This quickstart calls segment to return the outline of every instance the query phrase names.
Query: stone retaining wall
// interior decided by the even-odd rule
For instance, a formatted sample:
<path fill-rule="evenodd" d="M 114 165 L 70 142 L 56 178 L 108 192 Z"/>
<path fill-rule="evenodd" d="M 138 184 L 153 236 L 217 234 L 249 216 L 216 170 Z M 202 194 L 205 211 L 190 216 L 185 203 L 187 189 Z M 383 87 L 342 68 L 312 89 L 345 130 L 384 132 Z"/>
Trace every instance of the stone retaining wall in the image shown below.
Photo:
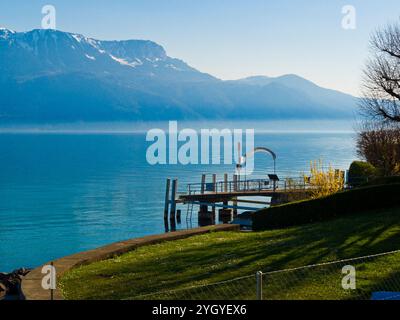
<path fill-rule="evenodd" d="M 228 225 L 222 225 L 203 227 L 194 229 L 143 237 L 115 243 L 89 251 L 79 253 L 58 259 L 53 262 L 57 272 L 57 277 L 61 277 L 66 272 L 72 268 L 111 258 L 128 252 L 140 247 L 147 245 L 155 244 L 167 241 L 182 239 L 215 231 L 238 231 L 241 227 L 238 225 L 226 224 Z M 23 299 L 30 300 L 50 300 L 50 291 L 43 289 L 41 285 L 42 279 L 44 275 L 41 272 L 43 266 L 40 266 L 29 273 L 22 281 L 21 290 Z M 63 300 L 61 292 L 57 289 L 54 293 L 54 300 Z M 45 264 L 50 264 L 50 262 Z"/>

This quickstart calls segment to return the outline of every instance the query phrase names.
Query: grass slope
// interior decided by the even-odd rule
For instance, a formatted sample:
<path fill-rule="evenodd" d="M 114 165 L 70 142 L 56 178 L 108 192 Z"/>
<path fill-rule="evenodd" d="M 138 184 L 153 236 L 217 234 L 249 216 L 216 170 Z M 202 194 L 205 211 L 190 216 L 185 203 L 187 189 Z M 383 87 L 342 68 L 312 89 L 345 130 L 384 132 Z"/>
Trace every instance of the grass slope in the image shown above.
<path fill-rule="evenodd" d="M 61 286 L 65 299 L 134 299 L 141 295 L 168 290 L 208 284 L 254 274 L 257 270 L 268 271 L 277 270 L 373 254 L 400 249 L 400 208 L 388 210 L 307 225 L 263 232 L 224 232 L 207 234 L 182 240 L 144 247 L 116 258 L 73 269 L 61 279 Z M 266 278 L 264 292 L 268 299 L 346 299 L 351 297 L 341 289 L 341 266 L 328 266 L 323 268 L 302 270 L 272 275 Z M 400 286 L 394 285 L 400 271 L 400 253 L 376 259 L 367 264 L 363 263 L 357 264 L 357 285 L 358 289 L 355 293 L 360 297 L 368 298 L 375 285 L 386 290 Z M 179 292 L 169 295 L 154 296 L 149 298 L 165 298 L 194 299 L 198 298 L 215 299 L 254 298 L 254 278 L 250 278 L 218 286 Z"/>

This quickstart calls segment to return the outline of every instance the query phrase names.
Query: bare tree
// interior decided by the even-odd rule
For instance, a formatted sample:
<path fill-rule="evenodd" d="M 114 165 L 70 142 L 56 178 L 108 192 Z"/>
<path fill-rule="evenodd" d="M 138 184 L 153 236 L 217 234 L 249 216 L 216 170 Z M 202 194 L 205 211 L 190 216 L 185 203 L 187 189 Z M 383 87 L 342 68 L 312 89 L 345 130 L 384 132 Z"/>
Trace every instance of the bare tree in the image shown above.
<path fill-rule="evenodd" d="M 362 131 L 359 132 L 357 140 L 357 152 L 359 156 L 367 161 L 378 169 L 379 169 L 381 175 L 386 176 L 396 175 L 400 173 L 400 126 L 396 125 L 388 125 L 373 123 L 365 123 Z"/>
<path fill-rule="evenodd" d="M 361 107 L 362 113 L 374 121 L 393 122 L 400 122 L 400 20 L 398 23 L 390 24 L 384 28 L 375 32 L 371 39 L 371 47 L 373 56 L 368 62 L 364 71 L 363 96 Z"/>

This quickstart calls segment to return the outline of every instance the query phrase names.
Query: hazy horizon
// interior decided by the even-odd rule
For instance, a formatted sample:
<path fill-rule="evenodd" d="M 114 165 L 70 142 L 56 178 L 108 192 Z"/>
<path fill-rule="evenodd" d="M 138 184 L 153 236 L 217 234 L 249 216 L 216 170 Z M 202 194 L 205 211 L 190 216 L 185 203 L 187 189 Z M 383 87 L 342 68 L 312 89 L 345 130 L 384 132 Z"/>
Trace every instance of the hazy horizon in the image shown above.
<path fill-rule="evenodd" d="M 291 119 L 289 120 L 252 120 L 248 121 L 238 120 L 190 120 L 178 121 L 178 126 L 179 130 L 187 128 L 198 130 L 205 128 L 209 129 L 214 128 L 219 130 L 226 129 L 254 129 L 257 134 L 268 133 L 292 133 L 296 132 L 309 133 L 354 133 L 358 122 L 354 119 L 338 120 L 328 120 L 312 119 L 302 120 Z M 108 134 L 142 134 L 153 128 L 159 128 L 164 130 L 168 130 L 169 121 L 146 121 L 124 122 L 86 122 L 64 123 L 42 124 L 20 124 L 0 125 L 0 134 L 16 133 L 39 134 L 53 133 L 60 134 Z"/>

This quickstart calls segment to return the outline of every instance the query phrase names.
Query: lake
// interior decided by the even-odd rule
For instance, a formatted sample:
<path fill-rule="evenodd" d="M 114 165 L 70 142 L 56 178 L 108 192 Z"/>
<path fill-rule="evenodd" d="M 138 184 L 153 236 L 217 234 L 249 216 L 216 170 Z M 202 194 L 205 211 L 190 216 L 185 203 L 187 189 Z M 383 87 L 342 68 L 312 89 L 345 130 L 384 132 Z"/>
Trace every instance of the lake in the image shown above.
<path fill-rule="evenodd" d="M 189 182 L 200 182 L 201 173 L 217 173 L 219 177 L 226 172 L 233 175 L 234 165 L 149 165 L 146 160 L 146 151 L 150 143 L 145 140 L 145 124 L 114 124 L 106 126 L 49 126 L 42 128 L 3 128 L 0 133 L 0 271 L 9 271 L 21 267 L 34 267 L 53 259 L 121 240 L 165 232 L 163 216 L 165 181 L 167 177 L 178 178 L 181 189 Z M 310 161 L 322 159 L 336 168 L 347 169 L 350 163 L 356 158 L 354 136 L 351 123 L 311 121 L 305 122 L 287 122 L 278 122 L 249 124 L 243 123 L 189 123 L 184 126 L 211 128 L 215 127 L 256 128 L 255 145 L 267 147 L 278 153 L 277 171 L 280 176 L 296 176 L 309 170 Z M 263 177 L 272 171 L 272 161 L 265 154 L 255 156 L 255 171 L 252 177 Z M 183 222 L 178 228 L 196 227 L 197 219 L 187 226 L 185 218 L 185 208 L 181 208 L 183 213 Z"/>

